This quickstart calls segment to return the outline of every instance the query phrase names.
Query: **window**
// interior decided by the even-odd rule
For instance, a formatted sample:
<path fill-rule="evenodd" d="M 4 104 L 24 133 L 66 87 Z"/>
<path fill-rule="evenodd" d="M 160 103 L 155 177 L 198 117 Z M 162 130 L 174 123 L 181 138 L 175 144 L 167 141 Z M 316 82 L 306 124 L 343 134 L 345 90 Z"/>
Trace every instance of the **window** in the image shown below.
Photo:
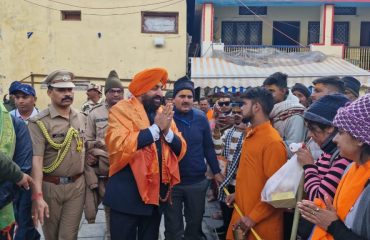
<path fill-rule="evenodd" d="M 222 42 L 226 45 L 261 45 L 262 41 L 262 22 L 258 21 L 251 22 L 222 22 Z"/>
<path fill-rule="evenodd" d="M 287 46 L 295 46 L 299 45 L 300 39 L 300 22 L 292 21 L 274 21 L 273 24 L 273 45 Z"/>
<path fill-rule="evenodd" d="M 361 29 L 360 42 L 360 46 L 370 46 L 370 22 L 361 22 Z"/>
<path fill-rule="evenodd" d="M 343 44 L 347 46 L 349 42 L 349 22 L 334 22 L 333 43 L 338 44 Z"/>
<path fill-rule="evenodd" d="M 242 6 L 240 7 L 239 8 L 239 15 L 267 15 L 267 7 L 253 7 L 251 6 L 247 8 Z"/>
<path fill-rule="evenodd" d="M 177 34 L 178 32 L 178 12 L 142 12 L 142 33 L 154 33 L 173 34 Z"/>
<path fill-rule="evenodd" d="M 334 7 L 334 15 L 356 15 L 357 11 L 357 8 L 355 7 Z"/>
<path fill-rule="evenodd" d="M 64 21 L 81 21 L 81 11 L 61 11 L 61 19 Z"/>
<path fill-rule="evenodd" d="M 308 22 L 308 37 L 307 44 L 319 43 L 320 41 L 320 22 Z"/>

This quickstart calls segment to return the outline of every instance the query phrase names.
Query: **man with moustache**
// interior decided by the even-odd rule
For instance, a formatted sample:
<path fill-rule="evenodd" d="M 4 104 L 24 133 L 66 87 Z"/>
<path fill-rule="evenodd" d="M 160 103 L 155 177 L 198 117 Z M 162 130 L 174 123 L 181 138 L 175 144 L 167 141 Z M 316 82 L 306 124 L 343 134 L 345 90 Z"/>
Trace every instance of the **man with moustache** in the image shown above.
<path fill-rule="evenodd" d="M 73 89 L 75 86 L 72 81 L 74 77 L 73 73 L 65 70 L 58 70 L 49 74 L 46 78 L 44 82 L 48 87 L 47 93 L 51 100 L 51 103 L 48 108 L 29 120 L 28 127 L 31 135 L 33 147 L 33 155 L 32 176 L 34 180 L 34 184 L 32 188 L 32 215 L 36 228 L 39 221 L 42 226 L 45 238 L 47 240 L 63 239 L 64 240 L 76 240 L 82 215 L 85 196 L 85 179 L 83 175 L 85 155 L 83 145 L 85 126 L 83 115 L 71 108 L 73 102 L 74 94 Z"/>
<path fill-rule="evenodd" d="M 98 209 L 98 207 L 104 196 L 106 183 L 108 179 L 109 162 L 108 161 L 108 154 L 106 150 L 105 135 L 108 124 L 109 109 L 121 100 L 123 99 L 123 86 L 115 70 L 112 70 L 105 82 L 105 94 L 106 98 L 104 102 L 92 108 L 87 117 L 86 134 L 86 146 L 87 156 L 85 166 L 85 174 L 87 186 L 86 194 L 85 207 L 84 211 L 86 220 L 90 223 L 94 223 Z M 105 206 L 105 213 L 107 229 L 106 238 L 108 240 L 110 239 L 110 227 L 109 208 Z"/>
<path fill-rule="evenodd" d="M 236 175 L 239 163 L 241 149 L 244 137 L 245 130 L 247 125 L 242 122 L 242 114 L 240 106 L 232 106 L 232 112 L 234 119 L 234 124 L 232 128 L 226 130 L 222 136 L 218 139 L 213 138 L 217 155 L 221 155 L 225 158 L 227 163 L 225 171 L 226 172 L 225 179 L 218 187 L 218 199 L 220 203 L 224 225 L 216 229 L 219 239 L 225 239 L 227 230 L 232 216 L 233 209 L 228 207 L 226 203 L 226 196 L 223 189 L 226 187 L 231 194 L 235 192 L 236 179 Z"/>
<path fill-rule="evenodd" d="M 173 187 L 172 204 L 167 204 L 165 212 L 165 235 L 166 239 L 176 240 L 180 239 L 191 240 L 203 239 L 204 235 L 202 231 L 202 221 L 205 208 L 205 197 L 208 184 L 205 174 L 207 169 L 205 161 L 209 164 L 217 182 L 221 183 L 224 179 L 220 171 L 213 144 L 209 124 L 207 119 L 203 112 L 197 109 L 193 108 L 194 88 L 193 83 L 186 76 L 176 81 L 174 85 L 174 93 L 173 93 L 175 108 L 174 119 L 178 128 L 182 133 L 188 146 L 186 154 L 180 163 L 180 169 L 181 183 Z M 186 226 L 184 230 L 183 215 L 183 208 L 186 222 Z"/>
<path fill-rule="evenodd" d="M 235 193 L 228 196 L 226 201 L 230 207 L 234 201 L 239 207 L 244 216 L 240 217 L 237 211 L 234 210 L 227 234 L 227 239 L 234 239 L 232 230 L 240 228 L 244 233 L 245 239 L 255 239 L 249 230 L 253 227 L 262 239 L 274 239 L 279 240 L 283 239 L 283 213 L 281 209 L 276 209 L 267 203 L 261 202 L 261 192 L 266 182 L 286 161 L 287 155 L 283 141 L 278 132 L 271 124 L 269 117 L 274 105 L 274 100 L 272 94 L 267 90 L 260 87 L 249 89 L 243 96 L 243 100 L 242 113 L 244 118 L 243 122 L 249 122 L 250 124 L 245 133 L 245 138 L 242 147 L 238 170 L 236 178 L 236 186 Z"/>
<path fill-rule="evenodd" d="M 110 163 L 109 176 L 103 203 L 110 208 L 110 224 L 111 240 L 123 239 L 128 240 L 158 240 L 159 228 L 162 212 L 162 204 L 171 200 L 171 193 L 174 186 L 180 182 L 179 168 L 178 164 L 185 154 L 186 150 L 186 144 L 173 120 L 173 107 L 171 103 L 166 104 L 163 108 L 160 108 L 163 96 L 162 91 L 168 79 L 168 72 L 162 68 L 154 68 L 141 71 L 135 75 L 128 88 L 132 95 L 130 99 L 121 101 L 110 109 L 107 132 L 105 139 L 108 150 Z"/>

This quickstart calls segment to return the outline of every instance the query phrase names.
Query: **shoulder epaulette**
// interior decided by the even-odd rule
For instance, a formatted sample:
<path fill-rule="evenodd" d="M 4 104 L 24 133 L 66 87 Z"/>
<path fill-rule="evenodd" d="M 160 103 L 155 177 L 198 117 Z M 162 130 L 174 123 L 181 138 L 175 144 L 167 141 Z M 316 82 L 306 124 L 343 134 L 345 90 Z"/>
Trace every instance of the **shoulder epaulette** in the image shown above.
<path fill-rule="evenodd" d="M 41 111 L 35 116 L 29 119 L 29 121 L 34 122 L 35 122 L 49 115 L 50 114 L 49 109 L 49 108 L 44 109 L 46 110 Z"/>
<path fill-rule="evenodd" d="M 92 108 L 89 112 L 89 113 L 93 111 L 94 109 L 104 106 L 102 103 L 100 103 L 96 105 L 92 107 Z"/>

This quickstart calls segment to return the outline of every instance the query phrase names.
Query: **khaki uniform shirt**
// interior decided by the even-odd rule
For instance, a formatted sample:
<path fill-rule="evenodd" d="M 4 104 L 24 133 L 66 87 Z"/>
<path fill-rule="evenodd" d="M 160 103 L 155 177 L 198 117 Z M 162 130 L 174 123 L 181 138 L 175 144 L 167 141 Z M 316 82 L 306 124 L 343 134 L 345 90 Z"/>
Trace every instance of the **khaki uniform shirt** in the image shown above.
<path fill-rule="evenodd" d="M 95 103 L 91 100 L 88 101 L 83 104 L 81 108 L 82 112 L 87 115 L 94 107 L 102 103 L 103 102 L 103 98 L 100 98 L 98 102 L 96 103 Z"/>
<path fill-rule="evenodd" d="M 61 116 L 51 104 L 48 108 L 41 112 L 36 116 L 30 119 L 28 126 L 32 140 L 33 148 L 33 156 L 43 156 L 43 166 L 46 167 L 52 164 L 57 157 L 58 151 L 51 146 L 45 138 L 42 132 L 36 123 L 37 119 L 43 122 L 51 139 L 56 143 L 62 143 L 64 140 L 70 127 L 72 127 L 78 130 L 80 139 L 84 141 L 85 124 L 82 115 L 73 109 L 72 108 L 68 119 Z M 83 172 L 85 155 L 83 148 L 81 152 L 77 152 L 77 141 L 73 136 L 70 148 L 60 166 L 54 171 L 48 175 L 52 176 L 67 177 L 71 177 Z"/>
<path fill-rule="evenodd" d="M 108 106 L 106 102 L 103 103 L 97 106 L 92 109 L 87 117 L 86 132 L 86 141 L 100 141 L 105 142 L 105 135 L 108 124 L 108 117 L 109 113 Z"/>

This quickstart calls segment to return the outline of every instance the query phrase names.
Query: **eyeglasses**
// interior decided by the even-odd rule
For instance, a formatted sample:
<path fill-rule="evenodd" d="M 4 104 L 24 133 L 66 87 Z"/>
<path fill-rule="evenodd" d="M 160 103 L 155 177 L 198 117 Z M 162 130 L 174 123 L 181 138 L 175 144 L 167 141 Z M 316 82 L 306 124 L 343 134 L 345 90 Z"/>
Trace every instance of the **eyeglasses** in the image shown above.
<path fill-rule="evenodd" d="M 218 102 L 218 104 L 220 107 L 225 106 L 229 106 L 230 104 L 230 102 Z"/>
<path fill-rule="evenodd" d="M 123 90 L 121 89 L 116 90 L 112 89 L 108 90 L 108 93 L 113 94 L 117 93 L 118 94 L 124 93 L 123 92 Z"/>

